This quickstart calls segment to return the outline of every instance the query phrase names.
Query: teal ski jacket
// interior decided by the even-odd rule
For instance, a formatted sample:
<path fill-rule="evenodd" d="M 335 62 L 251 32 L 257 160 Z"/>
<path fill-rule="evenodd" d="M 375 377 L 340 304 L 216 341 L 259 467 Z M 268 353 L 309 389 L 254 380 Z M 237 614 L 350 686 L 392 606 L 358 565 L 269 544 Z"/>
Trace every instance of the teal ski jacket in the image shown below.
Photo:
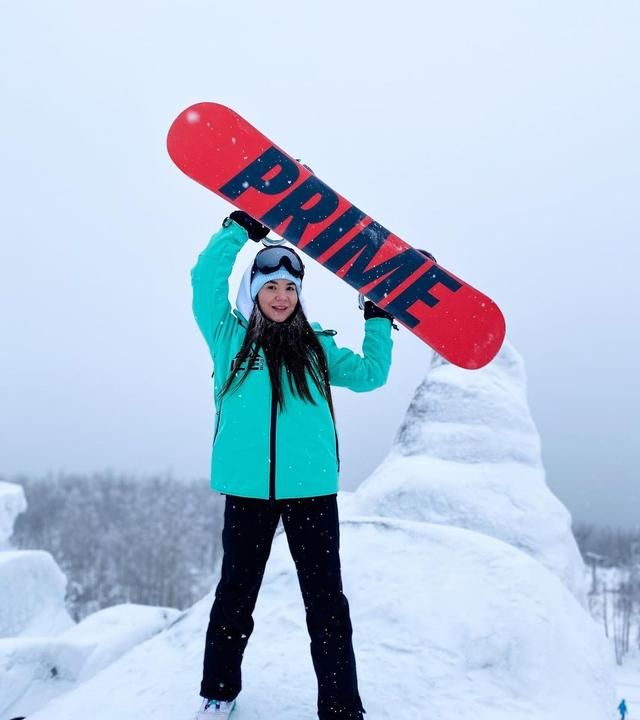
<path fill-rule="evenodd" d="M 228 376 L 246 335 L 248 320 L 237 308 L 232 311 L 229 299 L 229 278 L 237 255 L 249 238 L 245 229 L 231 221 L 213 236 L 192 270 L 193 310 L 197 323 L 208 345 L 214 363 L 214 400 L 216 413 L 211 466 L 211 487 L 220 493 L 262 499 L 298 498 L 332 494 L 338 492 L 339 456 L 337 434 L 328 403 L 309 375 L 309 388 L 317 406 L 293 394 L 283 372 L 284 409 L 280 410 L 274 400 L 266 362 L 262 349 L 240 387 L 233 386 L 222 399 L 219 394 Z M 338 348 L 334 340 L 335 330 L 325 330 L 317 323 L 311 323 L 326 354 L 330 384 L 361 392 L 373 390 L 386 382 L 390 366 L 392 345 L 390 319 L 377 317 L 366 320 L 362 356 L 346 348 Z"/>

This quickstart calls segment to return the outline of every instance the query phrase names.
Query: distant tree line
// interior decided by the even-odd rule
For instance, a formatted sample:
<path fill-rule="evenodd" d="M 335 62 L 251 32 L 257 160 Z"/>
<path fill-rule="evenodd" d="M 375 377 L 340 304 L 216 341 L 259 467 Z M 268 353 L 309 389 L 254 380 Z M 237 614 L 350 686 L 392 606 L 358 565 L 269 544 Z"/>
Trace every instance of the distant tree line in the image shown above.
<path fill-rule="evenodd" d="M 125 602 L 185 609 L 209 591 L 214 581 L 215 566 L 221 552 L 220 540 L 223 517 L 223 497 L 211 490 L 206 480 L 186 482 L 168 476 L 139 478 L 104 473 L 89 475 L 51 475 L 41 478 L 0 478 L 23 486 L 28 505 L 26 512 L 18 516 L 10 542 L 18 549 L 38 549 L 50 552 L 68 579 L 66 603 L 71 616 L 77 621 L 102 608 Z"/>
<path fill-rule="evenodd" d="M 582 555 L 586 562 L 589 553 L 594 553 L 602 557 L 602 565 L 606 567 L 618 567 L 631 565 L 634 543 L 640 543 L 640 524 L 637 528 L 628 530 L 584 523 L 577 523 L 572 529 Z"/>
<path fill-rule="evenodd" d="M 210 489 L 207 480 L 185 481 L 168 476 L 134 477 L 109 473 L 89 475 L 48 475 L 40 478 L 18 477 L 0 479 L 23 485 L 28 505 L 27 511 L 17 517 L 11 542 L 17 549 L 37 549 L 49 551 L 68 578 L 66 603 L 70 614 L 77 621 L 102 608 L 125 602 L 186 609 L 209 591 L 216 580 L 217 563 L 220 559 L 224 498 Z M 591 581 L 589 604 L 592 613 L 603 625 L 606 634 L 614 643 L 619 663 L 629 650 L 630 639 L 640 644 L 640 529 L 624 530 L 581 523 L 574 526 L 573 531 L 585 563 L 590 567 Z"/>
<path fill-rule="evenodd" d="M 635 641 L 640 648 L 640 527 L 634 530 L 623 530 L 584 524 L 574 526 L 574 533 L 584 560 L 590 569 L 591 579 L 589 594 L 589 607 L 593 616 L 602 622 L 606 636 L 613 641 L 617 663 L 622 664 L 624 656 L 629 652 L 630 642 Z"/>

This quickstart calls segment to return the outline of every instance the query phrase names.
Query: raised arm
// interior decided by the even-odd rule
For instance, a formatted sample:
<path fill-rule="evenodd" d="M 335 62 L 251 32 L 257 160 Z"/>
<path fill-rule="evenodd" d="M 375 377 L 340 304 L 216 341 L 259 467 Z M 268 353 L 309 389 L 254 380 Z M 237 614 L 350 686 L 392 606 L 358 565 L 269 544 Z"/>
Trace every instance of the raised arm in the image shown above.
<path fill-rule="evenodd" d="M 219 338 L 228 324 L 235 322 L 228 297 L 229 291 L 229 278 L 238 253 L 248 239 L 247 231 L 235 222 L 226 219 L 222 228 L 212 236 L 208 245 L 200 254 L 191 274 L 193 293 L 193 310 L 196 321 L 212 353 Z"/>
<path fill-rule="evenodd" d="M 347 348 L 339 348 L 331 336 L 322 336 L 322 342 L 327 358 L 330 384 L 336 386 L 343 386 L 357 392 L 365 392 L 375 389 L 384 385 L 387 379 L 390 367 L 393 342 L 391 338 L 391 320 L 381 317 L 373 317 L 365 321 L 365 334 L 362 346 L 362 355 Z"/>

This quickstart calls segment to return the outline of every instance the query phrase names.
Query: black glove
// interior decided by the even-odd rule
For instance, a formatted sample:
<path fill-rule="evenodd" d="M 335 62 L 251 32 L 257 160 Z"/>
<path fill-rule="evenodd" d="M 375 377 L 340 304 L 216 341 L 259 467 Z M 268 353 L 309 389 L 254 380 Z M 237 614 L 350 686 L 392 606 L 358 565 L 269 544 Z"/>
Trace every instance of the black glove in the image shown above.
<path fill-rule="evenodd" d="M 260 241 L 267 236 L 270 230 L 269 228 L 253 218 L 245 212 L 237 210 L 232 212 L 223 224 L 226 227 L 227 220 L 231 219 L 246 230 L 250 239 L 256 242 Z"/>
<path fill-rule="evenodd" d="M 393 317 L 392 315 L 376 305 L 370 300 L 366 300 L 364 304 L 364 319 L 366 320 L 372 318 L 380 317 L 389 319 L 393 322 Z"/>

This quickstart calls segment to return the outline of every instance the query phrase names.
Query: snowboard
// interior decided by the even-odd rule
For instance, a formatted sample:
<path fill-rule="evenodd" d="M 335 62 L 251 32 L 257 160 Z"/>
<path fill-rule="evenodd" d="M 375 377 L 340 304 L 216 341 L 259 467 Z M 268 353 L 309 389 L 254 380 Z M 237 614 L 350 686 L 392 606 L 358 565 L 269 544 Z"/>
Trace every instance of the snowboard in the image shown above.
<path fill-rule="evenodd" d="M 172 161 L 189 177 L 255 218 L 366 296 L 451 363 L 466 369 L 482 368 L 498 353 L 505 335 L 505 322 L 501 311 L 492 300 L 402 240 L 336 192 L 298 161 L 288 154 L 230 108 L 216 103 L 202 102 L 185 109 L 173 122 L 168 133 L 167 148 Z"/>

